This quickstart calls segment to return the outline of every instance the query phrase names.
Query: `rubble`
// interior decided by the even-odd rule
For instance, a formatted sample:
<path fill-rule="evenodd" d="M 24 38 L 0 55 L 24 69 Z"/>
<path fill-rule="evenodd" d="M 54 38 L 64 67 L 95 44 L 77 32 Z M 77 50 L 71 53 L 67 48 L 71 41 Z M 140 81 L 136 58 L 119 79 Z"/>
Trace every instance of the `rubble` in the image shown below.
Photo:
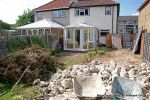
<path fill-rule="evenodd" d="M 139 94 L 144 96 L 144 99 L 148 100 L 150 97 L 150 66 L 149 66 L 145 63 L 144 63 L 140 65 L 129 65 L 123 66 L 125 65 L 119 66 L 118 66 L 116 62 L 112 60 L 109 64 L 109 65 L 102 64 L 101 61 L 96 61 L 92 61 L 92 62 L 85 65 L 74 65 L 70 68 L 63 71 L 62 70 L 58 70 L 49 81 L 49 85 L 47 87 L 48 92 L 47 93 L 49 99 L 47 100 L 61 100 L 59 99 L 64 100 L 68 99 L 71 100 L 79 100 L 79 98 L 77 97 L 83 96 L 90 97 L 94 97 L 100 95 L 110 96 L 111 94 L 113 98 L 114 93 L 115 95 L 114 89 L 116 89 L 119 87 L 115 87 L 113 84 L 118 81 L 116 81 L 116 77 L 118 77 L 118 76 L 124 79 L 125 80 L 129 80 L 125 83 L 128 84 L 136 91 L 131 91 L 130 94 L 135 93 L 134 96 L 137 92 L 135 87 L 138 86 L 139 92 L 138 91 Z M 126 89 L 126 86 L 124 86 L 123 89 Z M 129 98 L 128 100 L 133 100 Z M 34 82 L 33 82 L 34 84 L 36 83 Z M 41 88 L 43 88 L 42 85 Z M 135 84 L 130 84 L 133 83 Z"/>

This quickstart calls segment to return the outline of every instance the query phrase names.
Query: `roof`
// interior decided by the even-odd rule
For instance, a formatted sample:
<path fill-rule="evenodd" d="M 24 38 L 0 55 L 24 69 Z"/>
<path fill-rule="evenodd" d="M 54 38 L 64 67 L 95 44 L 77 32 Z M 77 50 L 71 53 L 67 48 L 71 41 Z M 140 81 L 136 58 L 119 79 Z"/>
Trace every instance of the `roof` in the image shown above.
<path fill-rule="evenodd" d="M 70 4 L 70 0 L 54 0 L 50 2 L 39 7 L 34 9 L 36 11 L 50 10 L 54 9 L 58 9 L 62 8 L 60 9 L 65 8 L 69 8 Z"/>
<path fill-rule="evenodd" d="M 138 9 L 139 10 L 141 10 L 150 0 L 144 0 L 144 1 Z"/>
<path fill-rule="evenodd" d="M 59 28 L 63 29 L 65 27 L 61 25 L 56 22 L 51 20 L 52 19 L 45 19 L 29 24 L 19 27 L 17 28 L 20 29 L 35 29 L 48 28 Z"/>
<path fill-rule="evenodd" d="M 113 5 L 115 5 L 120 4 L 113 0 L 71 0 L 71 1 L 75 1 L 71 3 L 70 1 L 70 0 L 54 0 L 46 4 L 34 9 L 34 11 L 41 11 L 48 10 L 61 9 L 68 8 L 72 7 L 70 8 L 79 7 L 85 7 L 98 6 Z"/>
<path fill-rule="evenodd" d="M 84 28 L 89 27 L 87 28 L 93 27 L 94 27 L 94 26 L 86 24 L 87 23 L 76 22 L 76 23 L 72 25 L 66 26 L 68 28 Z"/>
<path fill-rule="evenodd" d="M 118 19 L 118 21 L 138 21 L 138 16 L 119 16 Z"/>
<path fill-rule="evenodd" d="M 115 1 L 111 0 L 80 0 L 76 2 L 75 2 L 70 6 L 73 7 L 85 7 L 96 6 L 100 6 L 111 5 L 115 5 L 120 4 Z"/>

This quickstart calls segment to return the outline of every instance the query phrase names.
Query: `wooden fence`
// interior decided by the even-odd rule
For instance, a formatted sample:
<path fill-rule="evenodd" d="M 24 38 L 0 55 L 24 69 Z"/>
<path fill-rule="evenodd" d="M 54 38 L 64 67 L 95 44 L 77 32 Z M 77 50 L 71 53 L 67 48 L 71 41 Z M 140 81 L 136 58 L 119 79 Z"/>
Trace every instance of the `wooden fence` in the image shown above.
<path fill-rule="evenodd" d="M 142 41 L 144 41 L 143 44 L 143 49 L 142 50 L 144 51 L 140 51 L 143 53 L 143 57 L 149 62 L 150 62 L 150 33 L 144 33 L 144 37 L 143 35 L 144 40 Z"/>
<path fill-rule="evenodd" d="M 60 49 L 60 45 L 57 44 L 62 44 L 63 39 L 61 38 L 63 38 L 63 34 L 60 33 L 63 33 L 63 30 L 59 29 L 52 29 L 50 34 L 46 33 L 44 33 L 37 36 L 41 36 L 41 38 L 45 41 L 43 42 L 47 43 L 49 48 L 56 48 L 58 45 Z M 18 36 L 22 38 L 26 39 L 30 36 L 26 35 L 23 36 L 19 35 L 18 35 L 16 31 L 15 32 L 13 31 L 1 31 L 0 29 L 0 57 L 7 54 L 6 45 L 8 40 L 9 41 L 11 39 L 16 38 L 14 37 Z M 51 34 L 53 33 L 54 33 L 55 34 Z M 62 47 L 61 48 L 62 50 Z"/>
<path fill-rule="evenodd" d="M 121 48 L 123 47 L 122 44 L 123 39 L 121 34 L 112 34 L 112 38 L 111 36 L 112 42 L 112 48 L 122 49 Z"/>

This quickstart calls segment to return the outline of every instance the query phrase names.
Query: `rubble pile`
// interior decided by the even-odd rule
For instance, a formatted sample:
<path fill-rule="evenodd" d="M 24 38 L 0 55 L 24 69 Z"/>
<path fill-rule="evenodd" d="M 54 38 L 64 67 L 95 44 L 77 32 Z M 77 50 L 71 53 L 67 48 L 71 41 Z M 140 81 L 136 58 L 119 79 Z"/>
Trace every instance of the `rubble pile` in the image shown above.
<path fill-rule="evenodd" d="M 112 60 L 108 65 L 102 64 L 101 61 L 96 60 L 92 61 L 86 65 L 74 65 L 68 69 L 61 71 L 63 70 L 58 70 L 56 74 L 54 74 L 50 81 L 44 83 L 44 82 L 39 80 L 39 79 L 34 81 L 33 84 L 41 87 L 48 93 L 45 93 L 49 96 L 48 100 L 79 100 L 77 93 L 75 93 L 74 82 L 74 78 L 75 80 L 77 76 L 78 77 L 85 79 L 90 76 L 91 77 L 98 77 L 102 80 L 102 84 L 100 83 L 97 84 L 101 85 L 103 84 L 104 88 L 101 89 L 104 89 L 100 91 L 102 91 L 104 95 L 109 95 L 107 96 L 113 95 L 112 92 L 113 85 L 112 84 L 115 77 L 118 76 L 123 77 L 132 81 L 133 81 L 137 82 L 140 86 L 142 90 L 144 97 L 144 99 L 148 100 L 148 99 L 150 100 L 150 67 L 148 64 L 144 63 L 143 63 L 140 65 L 132 65 L 118 66 L 115 61 Z M 82 87 L 78 87 L 78 89 L 82 89 Z M 86 87 L 85 85 L 84 87 Z"/>

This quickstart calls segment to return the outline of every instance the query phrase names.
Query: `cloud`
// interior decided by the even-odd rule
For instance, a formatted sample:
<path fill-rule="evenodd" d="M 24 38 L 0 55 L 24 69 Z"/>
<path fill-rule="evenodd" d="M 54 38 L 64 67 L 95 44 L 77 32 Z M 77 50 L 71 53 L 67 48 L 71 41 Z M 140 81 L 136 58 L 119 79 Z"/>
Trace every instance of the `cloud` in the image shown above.
<path fill-rule="evenodd" d="M 0 0 L 0 20 L 2 20 L 11 24 L 14 24 L 16 21 L 19 15 L 21 15 L 24 11 L 25 9 L 26 11 L 29 7 L 29 9 L 33 9 L 46 3 L 52 1 L 50 0 Z"/>
<path fill-rule="evenodd" d="M 138 16 L 139 14 L 139 12 L 132 14 L 134 16 Z"/>

